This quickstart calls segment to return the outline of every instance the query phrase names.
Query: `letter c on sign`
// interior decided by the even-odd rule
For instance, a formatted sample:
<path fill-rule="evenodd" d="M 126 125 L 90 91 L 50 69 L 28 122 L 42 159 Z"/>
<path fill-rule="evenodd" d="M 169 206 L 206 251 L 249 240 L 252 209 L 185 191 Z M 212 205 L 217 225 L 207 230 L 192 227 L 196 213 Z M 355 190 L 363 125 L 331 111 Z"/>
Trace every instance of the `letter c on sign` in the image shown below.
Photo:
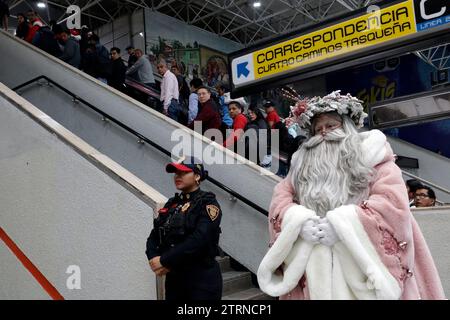
<path fill-rule="evenodd" d="M 426 20 L 428 20 L 436 18 L 441 16 L 445 13 L 446 9 L 446 6 L 442 7 L 440 11 L 436 13 L 430 14 L 428 14 L 426 13 L 425 4 L 428 0 L 421 0 L 420 5 L 420 9 L 421 17 Z"/>

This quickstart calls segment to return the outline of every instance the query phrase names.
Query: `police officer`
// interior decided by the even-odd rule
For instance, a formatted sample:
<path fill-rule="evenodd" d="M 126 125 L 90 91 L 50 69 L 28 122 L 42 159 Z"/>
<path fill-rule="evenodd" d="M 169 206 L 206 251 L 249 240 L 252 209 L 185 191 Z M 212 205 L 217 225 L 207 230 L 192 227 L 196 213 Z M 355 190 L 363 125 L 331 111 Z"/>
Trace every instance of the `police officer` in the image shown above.
<path fill-rule="evenodd" d="M 187 162 L 169 163 L 166 167 L 167 173 L 174 173 L 174 180 L 175 186 L 181 193 L 176 193 L 174 197 L 170 198 L 163 208 L 159 210 L 158 216 L 154 221 L 154 227 L 147 241 L 147 248 L 146 253 L 151 268 L 157 276 L 166 275 L 165 287 L 166 300 L 220 300 L 222 295 L 222 277 L 220 268 L 215 258 L 218 254 L 218 244 L 220 231 L 221 209 L 213 193 L 200 190 L 200 184 L 207 176 L 207 172 L 199 161 L 192 157 Z"/>

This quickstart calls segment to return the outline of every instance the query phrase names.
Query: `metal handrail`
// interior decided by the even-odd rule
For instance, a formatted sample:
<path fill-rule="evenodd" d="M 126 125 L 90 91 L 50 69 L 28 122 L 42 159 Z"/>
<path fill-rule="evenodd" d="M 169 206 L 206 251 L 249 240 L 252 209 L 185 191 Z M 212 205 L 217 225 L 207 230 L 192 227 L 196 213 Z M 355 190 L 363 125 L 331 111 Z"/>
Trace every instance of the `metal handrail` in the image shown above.
<path fill-rule="evenodd" d="M 14 91 L 19 90 L 41 79 L 44 79 L 69 95 L 75 100 L 79 101 L 98 113 L 102 115 L 102 117 L 109 120 L 113 122 L 125 130 L 139 138 L 139 140 L 147 143 L 162 153 L 172 158 L 172 154 L 167 150 L 131 128 L 121 122 L 113 117 L 100 110 L 82 98 L 76 95 L 66 88 L 57 83 L 46 76 L 41 75 L 26 82 L 12 89 Z M 241 201 L 264 215 L 268 216 L 268 211 L 244 197 L 235 191 L 224 185 L 212 177 L 209 176 L 205 179 L 231 195 L 235 198 Z"/>
<path fill-rule="evenodd" d="M 403 170 L 402 169 L 402 174 L 406 175 L 421 182 L 430 186 L 447 194 L 450 195 L 450 190 L 444 188 L 431 182 L 424 179 L 408 172 Z M 441 204 L 445 204 L 445 203 L 436 199 L 436 203 L 437 202 Z"/>

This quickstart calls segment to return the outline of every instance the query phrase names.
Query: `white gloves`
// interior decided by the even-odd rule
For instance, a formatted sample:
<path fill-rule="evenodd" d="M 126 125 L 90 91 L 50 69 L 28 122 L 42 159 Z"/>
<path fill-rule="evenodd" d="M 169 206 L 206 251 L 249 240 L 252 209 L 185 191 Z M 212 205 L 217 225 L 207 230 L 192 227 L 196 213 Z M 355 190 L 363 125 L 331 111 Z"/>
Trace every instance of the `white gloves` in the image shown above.
<path fill-rule="evenodd" d="M 305 221 L 300 232 L 300 236 L 306 241 L 315 244 L 321 243 L 322 244 L 330 247 L 340 240 L 333 227 L 326 217 L 324 218 L 315 217 Z"/>
<path fill-rule="evenodd" d="M 319 220 L 318 216 L 317 218 L 315 217 L 316 218 L 309 219 L 305 221 L 300 232 L 300 236 L 306 241 L 310 242 L 314 244 L 318 244 L 319 242 L 319 238 L 317 234 L 319 230 L 317 226 Z"/>
<path fill-rule="evenodd" d="M 330 247 L 340 240 L 334 228 L 331 223 L 330 223 L 326 217 L 320 219 L 318 225 L 317 223 L 317 227 L 319 230 L 316 235 L 317 236 L 319 237 L 319 240 L 321 244 L 325 245 Z"/>

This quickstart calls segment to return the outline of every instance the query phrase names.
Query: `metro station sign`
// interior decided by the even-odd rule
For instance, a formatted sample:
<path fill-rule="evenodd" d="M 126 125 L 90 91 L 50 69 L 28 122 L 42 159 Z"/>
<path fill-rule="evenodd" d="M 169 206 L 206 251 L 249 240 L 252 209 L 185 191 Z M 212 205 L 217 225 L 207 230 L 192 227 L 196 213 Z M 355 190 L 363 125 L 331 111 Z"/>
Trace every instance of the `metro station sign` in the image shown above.
<path fill-rule="evenodd" d="M 383 7 L 371 6 L 347 19 L 324 27 L 319 27 L 312 31 L 301 34 L 287 36 L 266 46 L 261 45 L 246 49 L 230 54 L 232 89 L 238 90 L 249 85 L 254 85 L 266 80 L 273 80 L 282 77 L 287 77 L 291 74 L 300 72 L 307 67 L 314 66 L 319 68 L 321 64 L 342 57 L 347 57 L 363 51 L 368 52 L 373 48 L 395 43 L 400 40 L 413 39 L 419 35 L 436 31 L 448 30 L 450 26 L 450 2 L 446 0 L 406 0 L 386 3 Z"/>

